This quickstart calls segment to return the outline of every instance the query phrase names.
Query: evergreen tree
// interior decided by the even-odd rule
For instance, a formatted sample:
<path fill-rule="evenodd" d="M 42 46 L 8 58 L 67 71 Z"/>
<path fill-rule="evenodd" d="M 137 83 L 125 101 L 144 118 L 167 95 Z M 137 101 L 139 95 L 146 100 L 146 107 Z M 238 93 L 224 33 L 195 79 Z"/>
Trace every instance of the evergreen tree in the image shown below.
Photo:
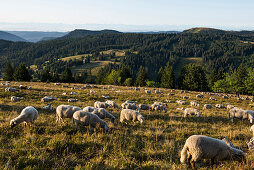
<path fill-rule="evenodd" d="M 142 66 L 140 66 L 139 71 L 138 71 L 135 85 L 138 86 L 145 86 L 146 84 L 147 79 L 148 81 L 148 71 Z"/>
<path fill-rule="evenodd" d="M 64 82 L 70 83 L 74 81 L 73 80 L 72 72 L 69 67 L 66 67 L 65 71 L 62 73 L 61 77 L 61 81 Z"/>
<path fill-rule="evenodd" d="M 127 78 L 131 78 L 130 68 L 124 65 L 121 65 L 118 71 L 119 73 L 120 78 L 121 80 L 120 84 L 123 84 Z"/>
<path fill-rule="evenodd" d="M 46 69 L 42 71 L 41 74 L 41 82 L 50 82 L 52 79 L 50 73 L 51 72 L 47 69 Z"/>
<path fill-rule="evenodd" d="M 214 84 L 218 79 L 217 73 L 215 69 L 213 69 L 209 76 L 208 80 L 209 84 L 209 89 L 212 89 L 212 87 Z"/>
<path fill-rule="evenodd" d="M 12 81 L 13 79 L 14 69 L 11 63 L 9 61 L 6 63 L 6 67 L 5 68 L 3 80 L 8 81 Z"/>
<path fill-rule="evenodd" d="M 157 81 L 160 85 L 161 83 L 161 81 L 164 69 L 162 68 L 164 67 L 161 67 L 158 72 L 157 77 Z"/>
<path fill-rule="evenodd" d="M 14 74 L 13 75 L 14 80 L 17 81 L 30 81 L 31 79 L 31 77 L 28 70 L 25 65 L 26 64 L 21 63 L 15 70 Z"/>
<path fill-rule="evenodd" d="M 161 87 L 166 88 L 175 88 L 175 79 L 174 75 L 173 68 L 170 64 L 169 62 L 168 62 L 163 72 L 161 79 Z"/>

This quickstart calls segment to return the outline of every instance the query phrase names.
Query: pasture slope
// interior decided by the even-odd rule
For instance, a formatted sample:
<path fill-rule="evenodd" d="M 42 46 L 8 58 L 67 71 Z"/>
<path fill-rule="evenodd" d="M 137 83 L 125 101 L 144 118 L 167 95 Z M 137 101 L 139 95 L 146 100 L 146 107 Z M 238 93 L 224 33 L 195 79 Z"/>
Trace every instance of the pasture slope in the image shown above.
<path fill-rule="evenodd" d="M 246 143 L 253 136 L 249 130 L 251 125 L 248 121 L 235 120 L 232 124 L 227 117 L 227 111 L 223 109 L 202 110 L 204 103 L 209 103 L 213 105 L 220 103 L 224 104 L 229 103 L 245 109 L 250 109 L 251 100 L 237 101 L 236 97 L 232 97 L 225 99 L 219 96 L 214 96 L 218 101 L 211 101 L 207 93 L 203 99 L 196 99 L 197 92 L 193 92 L 181 94 L 179 90 L 172 92 L 170 89 L 161 89 L 162 94 L 155 94 L 152 88 L 152 94 L 146 94 L 142 88 L 140 91 L 135 91 L 133 87 L 125 87 L 115 86 L 104 89 L 99 84 L 96 88 L 92 88 L 96 93 L 90 94 L 91 88 L 75 90 L 60 86 L 56 86 L 52 83 L 48 84 L 44 83 L 24 82 L 15 83 L 11 82 L 11 87 L 17 87 L 21 84 L 33 87 L 33 90 L 21 90 L 18 92 L 4 92 L 5 86 L 0 86 L 0 169 L 108 169 L 186 169 L 188 166 L 180 164 L 180 153 L 186 139 L 190 136 L 195 134 L 204 135 L 220 139 L 228 137 L 234 145 L 239 147 L 247 153 L 247 161 L 244 163 L 225 161 L 218 163 L 216 169 L 252 169 L 254 166 L 254 154 L 248 151 Z M 120 110 L 114 109 L 107 109 L 117 118 L 114 125 L 107 119 L 110 128 L 108 132 L 97 130 L 91 135 L 87 127 L 82 128 L 80 131 L 76 131 L 72 124 L 71 120 L 66 119 L 64 124 L 56 124 L 56 119 L 55 110 L 51 111 L 46 111 L 39 109 L 47 104 L 40 101 L 43 96 L 53 96 L 59 99 L 52 102 L 54 108 L 61 104 L 71 104 L 66 101 L 69 98 L 77 98 L 78 102 L 72 104 L 73 105 L 83 107 L 91 105 L 96 101 L 106 101 L 101 95 L 107 95 L 119 105 L 127 100 L 132 100 L 151 105 L 154 101 L 161 101 L 165 102 L 167 99 L 172 101 L 181 100 L 183 96 L 190 96 L 189 102 L 193 100 L 201 104 L 198 108 L 201 112 L 201 118 L 193 117 L 183 118 L 182 113 L 175 109 L 182 106 L 175 103 L 167 103 L 168 112 L 145 111 L 141 111 L 146 121 L 142 124 L 137 123 L 119 124 L 119 118 Z M 39 110 L 39 116 L 32 128 L 26 128 L 21 124 L 10 130 L 9 124 L 10 120 L 17 116 L 23 108 L 31 105 L 35 107 Z M 202 161 L 197 164 L 199 169 L 210 169 L 210 161 Z M 12 95 L 19 96 L 23 96 L 26 100 L 18 102 L 11 102 L 10 99 Z M 69 94 L 71 91 L 79 93 L 76 97 L 69 95 L 61 95 L 65 92 Z M 77 84 L 78 87 L 83 87 L 85 84 Z M 174 96 L 166 95 L 174 92 Z M 73 84 L 68 84 L 69 87 L 73 87 Z M 189 104 L 182 107 L 191 107 Z"/>

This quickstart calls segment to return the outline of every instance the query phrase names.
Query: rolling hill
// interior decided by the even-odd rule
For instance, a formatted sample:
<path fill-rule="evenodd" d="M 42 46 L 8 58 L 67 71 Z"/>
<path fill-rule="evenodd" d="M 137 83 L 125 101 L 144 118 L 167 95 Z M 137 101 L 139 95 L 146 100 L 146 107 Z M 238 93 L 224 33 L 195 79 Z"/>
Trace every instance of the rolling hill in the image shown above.
<path fill-rule="evenodd" d="M 9 41 L 18 42 L 25 42 L 28 41 L 20 37 L 10 33 L 4 31 L 0 31 L 0 39 Z"/>

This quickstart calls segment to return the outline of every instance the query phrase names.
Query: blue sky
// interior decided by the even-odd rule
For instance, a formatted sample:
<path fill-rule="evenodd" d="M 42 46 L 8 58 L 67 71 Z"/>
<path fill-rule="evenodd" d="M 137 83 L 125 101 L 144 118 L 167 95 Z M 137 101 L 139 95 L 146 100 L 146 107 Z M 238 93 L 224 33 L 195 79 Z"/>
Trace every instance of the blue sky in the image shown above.
<path fill-rule="evenodd" d="M 151 25 L 181 25 L 225 27 L 254 28 L 254 0 L 173 0 L 0 0 L 0 30 L 1 28 L 1 23 L 53 23 L 73 25 L 82 24 L 105 24 L 110 25 L 114 24 L 125 25 Z"/>

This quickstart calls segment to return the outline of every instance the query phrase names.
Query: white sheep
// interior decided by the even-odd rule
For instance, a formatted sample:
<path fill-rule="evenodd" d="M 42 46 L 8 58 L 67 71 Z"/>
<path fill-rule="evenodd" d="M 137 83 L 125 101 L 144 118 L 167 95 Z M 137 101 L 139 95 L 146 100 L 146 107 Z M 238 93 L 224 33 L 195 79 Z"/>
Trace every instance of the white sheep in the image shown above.
<path fill-rule="evenodd" d="M 94 104 L 94 107 L 97 108 L 103 108 L 112 107 L 110 104 L 103 102 L 96 101 Z"/>
<path fill-rule="evenodd" d="M 19 91 L 19 90 L 15 88 L 7 87 L 6 89 L 5 87 L 5 92 L 14 92 Z"/>
<path fill-rule="evenodd" d="M 79 110 L 81 110 L 81 108 L 79 107 L 68 105 L 59 105 L 56 109 L 56 122 L 63 121 L 61 122 L 65 122 L 63 120 L 63 118 L 72 118 L 72 117 L 74 113 L 75 112 Z"/>
<path fill-rule="evenodd" d="M 196 98 L 203 98 L 205 96 L 203 94 L 200 94 L 196 95 Z"/>
<path fill-rule="evenodd" d="M 114 108 L 118 108 L 119 110 L 119 107 L 116 103 L 116 102 L 108 100 L 105 102 L 110 105 Z"/>
<path fill-rule="evenodd" d="M 212 100 L 217 101 L 217 99 L 213 97 L 210 97 L 209 100 Z"/>
<path fill-rule="evenodd" d="M 145 93 L 150 94 L 151 94 L 151 91 L 149 90 L 145 90 Z"/>
<path fill-rule="evenodd" d="M 20 97 L 12 96 L 11 99 L 12 102 L 15 102 L 19 101 L 24 100 L 24 97 Z"/>
<path fill-rule="evenodd" d="M 96 114 L 93 114 L 89 112 L 87 112 L 80 110 L 81 111 L 77 111 L 73 114 L 72 121 L 73 123 L 76 127 L 78 130 L 80 127 L 80 125 L 85 126 L 90 126 L 90 130 L 93 131 L 94 127 L 95 129 L 98 123 L 100 127 L 100 128 L 104 129 L 106 131 L 108 130 L 108 126 L 106 122 L 98 117 Z"/>
<path fill-rule="evenodd" d="M 10 123 L 11 128 L 12 128 L 17 125 L 23 122 L 25 122 L 25 126 L 29 123 L 30 123 L 29 127 L 31 126 L 33 122 L 37 119 L 38 115 L 38 111 L 33 107 L 32 106 L 28 106 L 22 110 L 19 116 L 11 120 Z"/>
<path fill-rule="evenodd" d="M 204 110 L 207 109 L 212 109 L 213 108 L 211 104 L 204 104 L 203 108 Z"/>
<path fill-rule="evenodd" d="M 245 120 L 243 119 L 247 119 L 251 122 L 249 123 L 253 123 L 254 118 L 253 116 L 253 112 L 248 110 L 245 110 L 237 108 L 232 108 L 234 109 L 229 110 L 228 114 L 228 118 L 231 119 L 232 123 L 233 122 L 233 118 L 239 118 Z"/>
<path fill-rule="evenodd" d="M 189 99 L 189 96 L 183 96 L 183 99 Z"/>
<path fill-rule="evenodd" d="M 48 104 L 47 106 L 43 106 L 42 109 L 45 110 L 49 110 L 50 112 L 52 104 Z"/>
<path fill-rule="evenodd" d="M 79 100 L 77 99 L 72 98 L 68 99 L 68 102 L 77 102 Z"/>
<path fill-rule="evenodd" d="M 164 110 L 165 114 L 167 112 L 167 108 L 162 105 L 156 104 L 152 104 L 151 109 L 157 111 L 163 111 Z"/>
<path fill-rule="evenodd" d="M 224 105 L 220 104 L 216 104 L 215 107 L 219 109 L 226 109 L 226 107 Z"/>
<path fill-rule="evenodd" d="M 150 107 L 147 105 L 143 104 L 139 104 L 138 107 L 142 110 L 149 110 Z"/>
<path fill-rule="evenodd" d="M 186 105 L 188 103 L 185 101 L 177 100 L 176 102 L 177 104 Z"/>
<path fill-rule="evenodd" d="M 188 164 L 191 164 L 194 169 L 195 167 L 195 163 L 201 160 L 202 159 L 211 159 L 211 165 L 213 166 L 214 163 L 218 161 L 227 160 L 234 160 L 241 161 L 245 160 L 245 153 L 239 149 L 233 148 L 227 145 L 224 141 L 217 139 L 201 135 L 192 135 L 187 139 L 183 148 L 181 152 L 181 160 L 180 158 L 181 163 L 186 163 L 186 159 Z"/>
<path fill-rule="evenodd" d="M 134 103 L 133 104 L 131 103 L 122 103 L 121 107 L 123 108 L 121 109 L 127 109 L 138 110 L 139 112 L 140 108 Z"/>
<path fill-rule="evenodd" d="M 57 99 L 56 97 L 46 96 L 42 98 L 41 101 L 42 102 L 50 102 L 54 100 L 58 100 Z"/>
<path fill-rule="evenodd" d="M 97 109 L 97 108 L 90 106 L 85 106 L 87 107 L 83 108 L 83 111 L 88 112 L 92 112 Z"/>
<path fill-rule="evenodd" d="M 191 101 L 190 104 L 191 106 L 195 106 L 199 107 L 199 104 L 197 102 L 193 101 Z"/>
<path fill-rule="evenodd" d="M 77 93 L 75 92 L 70 92 L 70 95 L 76 95 L 77 97 Z"/>
<path fill-rule="evenodd" d="M 184 111 L 184 117 L 188 117 L 188 115 L 196 115 L 196 117 L 200 117 L 200 113 L 198 109 L 192 108 L 186 108 Z"/>
<path fill-rule="evenodd" d="M 105 111 L 107 110 L 103 108 L 100 108 L 96 109 L 90 113 L 95 114 L 98 116 L 98 117 L 102 119 L 109 118 L 112 123 L 114 123 L 115 119 L 115 118 L 112 114 L 107 111 Z"/>
<path fill-rule="evenodd" d="M 254 125 L 252 125 L 250 129 L 250 130 L 253 134 L 253 138 L 254 136 Z"/>
<path fill-rule="evenodd" d="M 129 109 L 123 109 L 121 112 L 120 116 L 120 120 L 121 124 L 124 120 L 132 120 L 133 122 L 138 121 L 142 124 L 144 121 L 144 117 L 137 111 Z"/>
<path fill-rule="evenodd" d="M 235 106 L 230 104 L 227 105 L 227 110 L 233 109 Z"/>

